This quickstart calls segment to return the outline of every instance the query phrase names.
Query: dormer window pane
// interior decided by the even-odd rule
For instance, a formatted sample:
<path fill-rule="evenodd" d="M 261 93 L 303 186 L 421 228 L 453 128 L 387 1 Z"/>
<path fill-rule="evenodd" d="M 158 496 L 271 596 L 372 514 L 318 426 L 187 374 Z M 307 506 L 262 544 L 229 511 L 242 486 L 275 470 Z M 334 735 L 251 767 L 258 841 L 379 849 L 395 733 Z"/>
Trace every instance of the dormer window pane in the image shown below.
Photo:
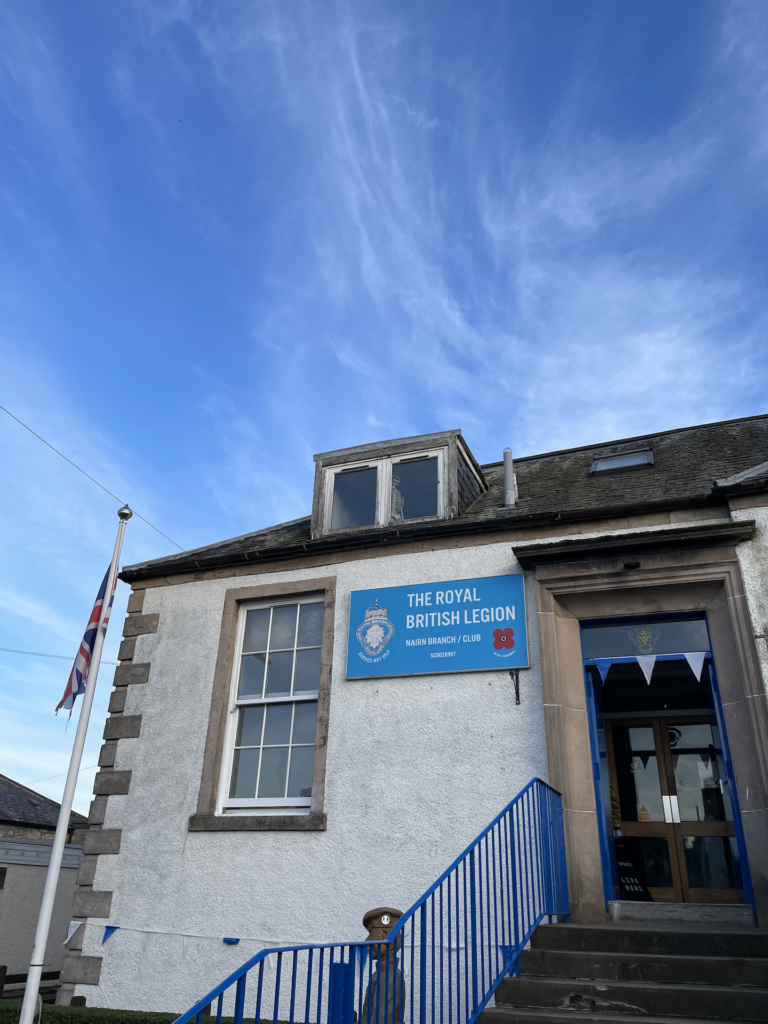
<path fill-rule="evenodd" d="M 391 521 L 395 522 L 426 517 L 435 517 L 438 513 L 438 460 L 435 456 L 411 461 L 403 461 L 392 465 Z"/>
<path fill-rule="evenodd" d="M 370 525 L 374 525 L 376 521 L 377 471 L 375 467 L 340 472 L 335 474 L 331 529 L 339 529 Z"/>

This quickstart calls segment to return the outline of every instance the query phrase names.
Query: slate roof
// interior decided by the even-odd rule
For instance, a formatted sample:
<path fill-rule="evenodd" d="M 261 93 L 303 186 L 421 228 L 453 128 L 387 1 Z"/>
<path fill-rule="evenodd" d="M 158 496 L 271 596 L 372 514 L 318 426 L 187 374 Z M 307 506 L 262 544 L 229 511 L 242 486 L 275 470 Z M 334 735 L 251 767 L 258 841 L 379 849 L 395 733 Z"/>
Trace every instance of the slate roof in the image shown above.
<path fill-rule="evenodd" d="M 489 487 L 463 514 L 452 520 L 396 527 L 373 527 L 368 531 L 341 532 L 312 541 L 309 516 L 193 550 L 125 567 L 119 577 L 128 582 L 160 576 L 234 566 L 343 548 L 366 547 L 395 540 L 477 532 L 563 520 L 574 520 L 710 504 L 722 504 L 728 492 L 767 487 L 765 475 L 757 472 L 768 459 L 768 414 L 695 426 L 515 459 L 519 499 L 514 509 L 503 506 L 503 467 L 501 462 L 481 466 Z M 590 473 L 594 458 L 649 447 L 654 452 L 654 465 L 625 471 Z"/>
<path fill-rule="evenodd" d="M 58 820 L 60 804 L 3 775 L 0 775 L 0 823 L 8 825 L 17 825 L 27 827 L 37 827 L 55 830 Z M 70 827 L 87 827 L 87 817 L 73 811 L 70 816 Z"/>

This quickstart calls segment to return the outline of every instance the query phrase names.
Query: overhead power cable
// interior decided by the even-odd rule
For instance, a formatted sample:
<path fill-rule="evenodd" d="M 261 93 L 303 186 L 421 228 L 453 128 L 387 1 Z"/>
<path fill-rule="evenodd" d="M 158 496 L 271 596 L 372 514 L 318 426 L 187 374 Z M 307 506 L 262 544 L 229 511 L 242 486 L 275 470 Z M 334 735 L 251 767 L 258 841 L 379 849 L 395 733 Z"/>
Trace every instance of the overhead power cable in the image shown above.
<path fill-rule="evenodd" d="M 33 780 L 25 785 L 31 785 L 35 783 L 61 777 L 68 774 L 67 772 L 41 779 Z M 94 768 L 98 767 L 98 764 L 93 766 L 88 766 L 81 768 L 78 774 L 84 771 L 90 770 Z"/>
<path fill-rule="evenodd" d="M 74 660 L 71 656 L 67 656 L 51 654 L 40 652 L 31 652 L 22 650 L 2 648 L 0 646 L 0 652 L 9 653 L 13 653 L 32 656 L 38 656 L 63 660 Z M 118 662 L 104 661 L 102 659 L 101 664 L 114 665 L 120 664 Z"/>
<path fill-rule="evenodd" d="M 111 497 L 122 505 L 128 504 L 115 495 L 84 470 L 37 433 L 30 427 L 12 413 L 6 408 L 0 405 L 0 409 L 5 412 L 13 419 L 40 440 L 47 446 L 104 491 Z M 181 551 L 185 550 L 150 522 L 133 509 L 134 514 Z"/>

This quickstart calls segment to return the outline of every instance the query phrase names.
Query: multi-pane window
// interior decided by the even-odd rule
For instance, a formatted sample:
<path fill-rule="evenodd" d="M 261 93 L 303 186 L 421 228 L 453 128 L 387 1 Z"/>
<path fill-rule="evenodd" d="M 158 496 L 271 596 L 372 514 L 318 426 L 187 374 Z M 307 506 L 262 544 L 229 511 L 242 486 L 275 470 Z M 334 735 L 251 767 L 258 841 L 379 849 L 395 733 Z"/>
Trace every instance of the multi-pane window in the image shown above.
<path fill-rule="evenodd" d="M 236 677 L 235 712 L 237 717 L 228 801 L 231 806 L 264 805 L 309 805 L 312 788 L 324 607 L 322 601 L 309 601 L 248 609 L 245 613 Z"/>
<path fill-rule="evenodd" d="M 445 505 L 444 491 L 446 450 L 440 449 L 432 452 L 378 460 L 374 463 L 369 463 L 328 469 L 326 481 L 326 529 L 334 530 L 368 526 L 385 526 L 412 520 L 443 517 Z"/>

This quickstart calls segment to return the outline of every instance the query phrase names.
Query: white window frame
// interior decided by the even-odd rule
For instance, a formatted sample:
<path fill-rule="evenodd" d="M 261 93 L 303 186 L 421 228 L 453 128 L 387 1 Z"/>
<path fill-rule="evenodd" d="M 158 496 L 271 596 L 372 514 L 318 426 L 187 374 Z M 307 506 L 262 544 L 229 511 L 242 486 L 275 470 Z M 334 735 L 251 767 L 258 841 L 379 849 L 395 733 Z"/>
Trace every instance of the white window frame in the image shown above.
<path fill-rule="evenodd" d="M 235 742 L 240 708 L 246 706 L 266 706 L 273 704 L 318 702 L 319 693 L 295 696 L 282 696 L 238 699 L 237 693 L 247 613 L 255 609 L 308 604 L 324 604 L 325 596 L 316 594 L 304 597 L 299 595 L 288 595 L 283 598 L 269 598 L 240 603 L 235 652 L 230 683 L 229 710 L 224 742 L 224 752 L 216 813 L 236 812 L 251 809 L 263 810 L 293 808 L 308 814 L 312 797 L 230 798 L 229 794 L 235 750 Z M 318 744 L 315 739 L 315 753 Z"/>
<path fill-rule="evenodd" d="M 363 530 L 375 527 L 388 527 L 440 520 L 445 518 L 447 505 L 448 457 L 448 447 L 414 452 L 409 452 L 386 458 L 364 460 L 326 468 L 324 484 L 324 533 L 335 533 L 341 530 L 331 528 L 333 507 L 335 476 L 344 471 L 372 468 L 377 468 L 377 489 L 375 522 L 366 526 L 340 528 L 345 530 L 352 529 Z M 398 523 L 391 522 L 392 468 L 403 462 L 418 460 L 425 458 L 438 458 L 438 510 L 436 515 L 403 520 Z"/>

